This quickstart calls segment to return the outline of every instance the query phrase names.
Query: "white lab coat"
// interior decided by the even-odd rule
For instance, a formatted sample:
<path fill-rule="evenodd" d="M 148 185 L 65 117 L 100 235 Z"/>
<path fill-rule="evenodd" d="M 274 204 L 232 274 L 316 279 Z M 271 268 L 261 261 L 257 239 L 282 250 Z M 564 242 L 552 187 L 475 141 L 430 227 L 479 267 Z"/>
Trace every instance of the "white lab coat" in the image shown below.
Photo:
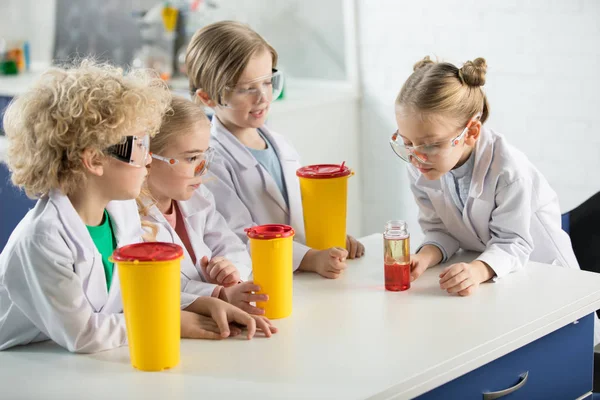
<path fill-rule="evenodd" d="M 110 291 L 108 291 L 101 255 L 97 250 L 83 222 L 76 212 L 68 198 L 58 191 L 52 191 L 48 196 L 42 197 L 17 226 L 0 256 L 0 350 L 14 346 L 50 339 L 72 352 L 95 352 L 126 345 L 126 330 L 123 316 L 119 278 L 115 265 Z M 140 222 L 135 201 L 111 201 L 107 207 L 113 226 L 115 236 L 119 246 L 139 242 L 142 234 Z"/>
<path fill-rule="evenodd" d="M 217 212 L 213 195 L 207 188 L 201 186 L 188 201 L 177 201 L 180 212 L 185 223 L 187 233 L 196 258 L 196 264 L 194 265 L 190 256 L 182 241 L 156 205 L 151 206 L 148 215 L 144 219 L 158 225 L 157 241 L 179 244 L 184 250 L 184 257 L 181 261 L 181 284 L 182 292 L 202 296 L 211 296 L 217 285 L 206 282 L 200 267 L 201 259 L 206 256 L 210 259 L 219 256 L 225 257 L 237 267 L 242 280 L 248 280 L 252 272 L 251 267 L 251 260 L 245 244 L 230 230 L 222 216 Z"/>
<path fill-rule="evenodd" d="M 212 120 L 211 139 L 211 146 L 217 150 L 215 158 L 209 168 L 209 176 L 204 182 L 214 195 L 218 211 L 222 214 L 229 226 L 246 245 L 248 240 L 244 229 L 257 225 L 270 224 L 284 224 L 291 225 L 295 231 L 293 254 L 293 266 L 297 269 L 309 248 L 305 244 L 305 232 L 299 182 L 296 172 L 301 166 L 298 153 L 282 136 L 271 131 L 265 126 L 260 127 L 261 131 L 273 146 L 281 164 L 288 196 L 289 208 L 275 181 L 264 167 L 258 162 L 247 148 L 214 116 Z"/>
<path fill-rule="evenodd" d="M 521 151 L 510 145 L 502 135 L 482 126 L 482 132 L 475 148 L 475 162 L 469 193 L 463 211 L 457 208 L 443 179 L 429 182 L 412 164 L 408 167 L 412 190 L 419 208 L 419 222 L 425 234 L 424 243 L 435 243 L 449 259 L 460 248 L 482 253 L 477 259 L 487 263 L 497 275 L 495 280 L 524 267 L 528 261 L 580 269 L 572 248 L 570 237 L 561 229 L 561 215 L 557 196 L 546 180 Z M 600 344 L 600 324 L 595 312 L 594 345 Z"/>
<path fill-rule="evenodd" d="M 561 215 L 557 196 L 544 177 L 531 163 L 524 154 L 509 144 L 503 136 L 487 128 L 483 127 L 475 149 L 475 162 L 469 193 L 463 211 L 457 208 L 443 179 L 432 181 L 427 180 L 414 166 L 408 166 L 412 190 L 420 210 L 419 222 L 425 234 L 424 243 L 431 242 L 437 244 L 449 258 L 460 248 L 483 253 L 478 259 L 487 263 L 500 278 L 523 267 L 529 260 L 579 269 L 568 234 L 561 229 Z"/>
<path fill-rule="evenodd" d="M 115 348 L 126 344 L 127 340 L 118 272 L 115 263 L 110 291 L 108 291 L 102 259 L 86 227 L 67 197 L 55 189 L 47 196 L 41 198 L 16 227 L 0 256 L 0 350 L 50 339 L 72 352 L 90 353 Z M 143 233 L 136 203 L 132 200 L 110 202 L 107 206 L 118 247 L 140 242 Z M 181 309 L 185 308 L 197 299 L 197 295 L 181 293 Z"/>

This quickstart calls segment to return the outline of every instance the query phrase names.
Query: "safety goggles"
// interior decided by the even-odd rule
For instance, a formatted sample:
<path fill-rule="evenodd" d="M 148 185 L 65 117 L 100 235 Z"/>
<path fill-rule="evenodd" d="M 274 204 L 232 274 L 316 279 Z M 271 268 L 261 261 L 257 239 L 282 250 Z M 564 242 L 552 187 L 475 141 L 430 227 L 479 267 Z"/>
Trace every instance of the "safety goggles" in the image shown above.
<path fill-rule="evenodd" d="M 396 155 L 406 162 L 410 163 L 412 157 L 421 164 L 429 165 L 433 164 L 438 160 L 442 159 L 446 156 L 463 140 L 473 121 L 478 120 L 481 116 L 478 114 L 469 121 L 464 129 L 455 137 L 441 141 L 415 146 L 409 146 L 404 143 L 402 137 L 397 130 L 392 136 L 390 140 L 390 144 Z"/>
<path fill-rule="evenodd" d="M 220 106 L 234 109 L 239 109 L 259 104 L 264 100 L 270 103 L 279 97 L 283 89 L 283 76 L 282 72 L 273 69 L 273 73 L 265 76 L 260 77 L 248 82 L 231 87 L 225 87 L 224 93 L 220 101 Z"/>
<path fill-rule="evenodd" d="M 125 136 L 121 143 L 109 147 L 107 151 L 109 155 L 123 162 L 136 167 L 145 167 L 148 163 L 148 158 L 150 142 L 150 137 L 147 135 L 141 136 Z"/>
<path fill-rule="evenodd" d="M 207 171 L 210 164 L 214 156 L 214 149 L 209 147 L 206 151 L 197 155 L 190 156 L 183 159 L 170 158 L 151 153 L 152 158 L 169 164 L 178 175 L 184 177 L 198 177 L 204 175 Z"/>

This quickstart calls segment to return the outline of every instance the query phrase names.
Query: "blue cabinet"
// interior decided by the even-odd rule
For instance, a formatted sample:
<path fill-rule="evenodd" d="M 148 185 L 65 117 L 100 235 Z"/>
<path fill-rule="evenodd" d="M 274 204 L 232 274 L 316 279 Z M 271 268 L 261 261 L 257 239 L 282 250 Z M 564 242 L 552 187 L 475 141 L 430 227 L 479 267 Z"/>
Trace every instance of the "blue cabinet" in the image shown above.
<path fill-rule="evenodd" d="M 476 400 L 485 399 L 484 393 L 496 392 L 519 386 L 516 390 L 502 398 L 513 400 L 524 399 L 530 400 L 541 399 L 576 399 L 592 391 L 593 373 L 593 313 L 585 317 L 483 366 L 418 397 L 419 400 L 445 399 Z"/>
<path fill-rule="evenodd" d="M 0 162 L 0 252 L 2 251 L 9 237 L 13 230 L 19 222 L 31 208 L 35 205 L 35 201 L 30 199 L 18 188 L 12 185 L 10 181 L 10 175 L 7 167 L 4 163 Z"/>
<path fill-rule="evenodd" d="M 12 97 L 2 96 L 0 94 L 0 134 L 2 134 L 3 130 L 3 119 L 4 111 L 9 104 L 12 99 Z"/>

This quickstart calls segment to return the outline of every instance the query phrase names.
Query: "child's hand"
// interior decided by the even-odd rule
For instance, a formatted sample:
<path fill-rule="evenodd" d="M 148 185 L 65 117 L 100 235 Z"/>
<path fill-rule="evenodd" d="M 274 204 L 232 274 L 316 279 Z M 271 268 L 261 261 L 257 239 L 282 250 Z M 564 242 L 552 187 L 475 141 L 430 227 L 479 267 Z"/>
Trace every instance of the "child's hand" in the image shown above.
<path fill-rule="evenodd" d="M 212 318 L 192 312 L 181 310 L 181 338 L 218 340 L 223 339 L 222 332 L 216 322 Z M 241 328 L 230 324 L 229 327 L 229 336 L 238 336 L 241 332 Z"/>
<path fill-rule="evenodd" d="M 278 328 L 277 328 L 271 324 L 273 323 L 267 318 L 263 316 L 251 315 L 250 315 L 255 321 L 258 328 L 263 332 L 266 337 L 271 337 L 273 333 L 274 334 L 278 332 Z"/>
<path fill-rule="evenodd" d="M 201 261 L 201 266 L 204 277 L 209 283 L 218 284 L 227 287 L 237 284 L 240 280 L 240 276 L 239 272 L 233 263 L 223 257 L 214 257 L 209 262 L 208 257 L 204 256 Z"/>
<path fill-rule="evenodd" d="M 317 274 L 330 279 L 337 279 L 347 267 L 345 262 L 348 255 L 348 251 L 344 249 L 334 247 L 326 250 L 319 251 L 316 257 L 316 261 L 315 265 Z"/>
<path fill-rule="evenodd" d="M 219 299 L 208 297 L 200 297 L 185 309 L 189 311 L 206 316 L 210 316 L 218 327 L 222 338 L 229 337 L 234 332 L 230 326 L 232 323 L 247 328 L 247 338 L 250 339 L 255 335 L 257 328 L 261 331 L 268 337 L 273 333 L 277 332 L 277 330 L 266 317 L 261 317 L 253 316 L 234 306 Z"/>
<path fill-rule="evenodd" d="M 224 293 L 225 298 L 222 299 L 250 314 L 259 315 L 264 315 L 264 310 L 251 305 L 250 302 L 264 302 L 268 301 L 268 295 L 264 294 L 260 294 L 252 293 L 260 291 L 260 287 L 256 285 L 251 281 L 247 281 L 222 289 L 221 293 Z"/>
<path fill-rule="evenodd" d="M 411 282 L 417 279 L 428 268 L 432 266 L 436 265 L 441 261 L 443 256 L 441 251 L 436 245 L 427 245 L 423 246 L 417 254 L 412 254 L 410 259 L 411 273 Z"/>
<path fill-rule="evenodd" d="M 448 266 L 440 275 L 440 288 L 451 294 L 457 293 L 461 296 L 468 296 L 475 292 L 480 283 L 484 282 L 490 279 L 494 276 L 493 270 L 486 264 L 480 261 L 474 261 L 470 263 L 459 263 Z"/>
<path fill-rule="evenodd" d="M 331 248 L 326 250 L 309 250 L 303 259 L 299 268 L 305 271 L 316 272 L 322 276 L 331 279 L 337 279 L 347 266 L 345 261 L 349 253 L 345 249 L 337 248 Z"/>
<path fill-rule="evenodd" d="M 411 282 L 414 281 L 422 275 L 429 266 L 428 258 L 424 255 L 419 253 L 410 255 Z"/>
<path fill-rule="evenodd" d="M 305 255 L 299 267 L 300 270 L 312 272 L 316 272 L 322 276 L 331 279 L 337 279 L 347 267 L 345 261 L 349 253 L 345 249 L 337 248 L 331 248 L 326 250 L 318 250 L 310 249 Z"/>
<path fill-rule="evenodd" d="M 358 241 L 353 237 L 349 235 L 347 235 L 346 244 L 346 248 L 348 252 L 348 258 L 351 259 L 359 258 L 363 256 L 365 251 L 363 244 Z"/>

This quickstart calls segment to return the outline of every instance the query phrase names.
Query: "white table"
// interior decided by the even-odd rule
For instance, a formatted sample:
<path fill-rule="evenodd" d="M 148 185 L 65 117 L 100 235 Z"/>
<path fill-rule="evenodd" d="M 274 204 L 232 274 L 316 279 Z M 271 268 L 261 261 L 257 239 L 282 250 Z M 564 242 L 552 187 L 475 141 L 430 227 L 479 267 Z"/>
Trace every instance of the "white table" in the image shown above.
<path fill-rule="evenodd" d="M 0 352 L 0 399 L 46 398 L 111 399 L 116 398 L 139 399 L 366 399 L 412 398 L 439 386 L 542 337 L 600 308 L 600 275 L 574 270 L 532 263 L 522 272 L 510 275 L 496 283 L 484 284 L 474 296 L 463 298 L 449 295 L 438 288 L 439 267 L 429 270 L 406 292 L 385 292 L 383 286 L 382 246 L 380 235 L 373 235 L 363 239 L 368 254 L 361 260 L 350 262 L 349 269 L 339 280 L 327 280 L 312 274 L 298 274 L 294 282 L 294 312 L 290 318 L 275 321 L 281 332 L 269 339 L 256 338 L 251 341 L 231 339 L 218 342 L 184 340 L 182 346 L 180 366 L 158 374 L 135 371 L 129 364 L 128 347 L 91 355 L 71 354 L 50 342 Z M 470 259 L 474 255 L 464 254 L 455 259 Z"/>

